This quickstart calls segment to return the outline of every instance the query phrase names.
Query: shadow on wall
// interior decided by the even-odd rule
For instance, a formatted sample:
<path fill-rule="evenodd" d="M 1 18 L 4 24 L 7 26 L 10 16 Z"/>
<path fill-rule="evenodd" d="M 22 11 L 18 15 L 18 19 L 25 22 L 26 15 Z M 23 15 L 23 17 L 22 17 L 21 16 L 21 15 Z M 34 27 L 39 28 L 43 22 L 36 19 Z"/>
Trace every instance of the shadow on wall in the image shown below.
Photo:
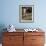
<path fill-rule="evenodd" d="M 6 31 L 5 27 L 6 28 L 7 27 L 3 24 L 0 24 L 0 43 L 2 43 L 2 36 L 4 35 L 1 33 Z M 5 30 L 4 31 L 4 29 L 5 29 Z"/>

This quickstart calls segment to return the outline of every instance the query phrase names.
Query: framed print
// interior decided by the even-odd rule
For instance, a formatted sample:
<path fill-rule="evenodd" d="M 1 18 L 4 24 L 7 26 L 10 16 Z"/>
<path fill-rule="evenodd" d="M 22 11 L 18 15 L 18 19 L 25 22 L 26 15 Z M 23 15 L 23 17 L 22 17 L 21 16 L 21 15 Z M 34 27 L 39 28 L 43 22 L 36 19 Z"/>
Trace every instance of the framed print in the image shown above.
<path fill-rule="evenodd" d="M 34 20 L 34 5 L 19 5 L 19 21 L 22 22 L 26 23 L 31 22 L 35 21 Z"/>

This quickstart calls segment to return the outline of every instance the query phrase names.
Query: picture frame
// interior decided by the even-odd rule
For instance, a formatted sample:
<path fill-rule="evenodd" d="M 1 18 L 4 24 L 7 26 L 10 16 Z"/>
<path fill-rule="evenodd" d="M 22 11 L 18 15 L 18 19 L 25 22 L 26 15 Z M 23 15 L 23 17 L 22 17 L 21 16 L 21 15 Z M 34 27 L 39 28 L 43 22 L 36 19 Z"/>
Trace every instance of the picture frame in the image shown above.
<path fill-rule="evenodd" d="M 34 5 L 19 5 L 19 22 L 26 23 L 34 22 Z"/>

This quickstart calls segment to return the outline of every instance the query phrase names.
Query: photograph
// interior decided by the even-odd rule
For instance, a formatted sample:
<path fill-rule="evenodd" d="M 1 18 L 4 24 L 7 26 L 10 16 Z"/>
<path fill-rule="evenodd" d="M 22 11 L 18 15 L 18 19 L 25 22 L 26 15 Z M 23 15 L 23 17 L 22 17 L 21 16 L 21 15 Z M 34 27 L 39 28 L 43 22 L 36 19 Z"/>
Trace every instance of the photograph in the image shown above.
<path fill-rule="evenodd" d="M 19 18 L 20 22 L 33 22 L 33 18 L 34 14 L 33 11 L 34 13 L 34 6 L 32 5 L 20 5 L 19 10 L 19 16 L 20 20 Z"/>

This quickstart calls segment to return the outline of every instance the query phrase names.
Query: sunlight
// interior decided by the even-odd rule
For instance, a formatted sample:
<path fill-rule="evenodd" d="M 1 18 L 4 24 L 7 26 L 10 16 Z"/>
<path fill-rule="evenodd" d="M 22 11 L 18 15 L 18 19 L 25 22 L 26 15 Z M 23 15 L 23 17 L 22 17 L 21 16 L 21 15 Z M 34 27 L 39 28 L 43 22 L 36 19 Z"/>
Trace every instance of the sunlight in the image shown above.
<path fill-rule="evenodd" d="M 43 45 L 46 46 L 46 44 Z"/>

